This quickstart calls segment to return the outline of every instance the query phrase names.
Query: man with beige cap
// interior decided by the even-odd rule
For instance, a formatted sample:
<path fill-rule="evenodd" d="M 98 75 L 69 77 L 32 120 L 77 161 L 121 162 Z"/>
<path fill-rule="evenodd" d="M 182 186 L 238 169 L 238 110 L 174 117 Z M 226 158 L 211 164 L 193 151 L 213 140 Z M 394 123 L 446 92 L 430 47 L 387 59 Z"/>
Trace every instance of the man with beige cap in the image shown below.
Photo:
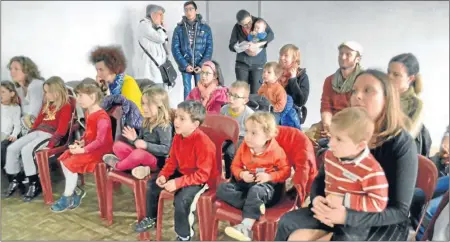
<path fill-rule="evenodd" d="M 329 124 L 330 126 L 332 116 L 336 113 L 349 106 L 349 102 L 353 85 L 357 76 L 362 70 L 360 63 L 363 50 L 362 46 L 358 43 L 354 41 L 346 41 L 338 46 L 339 53 L 338 58 L 339 68 L 336 72 L 325 79 L 321 101 L 321 130 L 320 135 L 323 139 L 329 137 Z"/>

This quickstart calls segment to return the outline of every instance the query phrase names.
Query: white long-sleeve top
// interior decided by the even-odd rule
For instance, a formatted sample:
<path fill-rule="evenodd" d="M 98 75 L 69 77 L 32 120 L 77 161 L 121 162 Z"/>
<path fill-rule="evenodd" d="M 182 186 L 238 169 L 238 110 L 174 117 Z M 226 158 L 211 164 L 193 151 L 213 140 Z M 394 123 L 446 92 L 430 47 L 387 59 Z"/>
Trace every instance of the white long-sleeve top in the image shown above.
<path fill-rule="evenodd" d="M 35 117 L 37 117 L 42 106 L 44 95 L 43 87 L 44 81 L 37 79 L 33 79 L 30 83 L 28 87 L 27 94 L 25 97 L 23 89 L 22 87 L 16 88 L 18 94 L 21 100 L 22 114 L 23 115 L 31 115 Z"/>
<path fill-rule="evenodd" d="M 21 110 L 20 106 L 16 105 L 7 105 L 1 104 L 1 132 L 5 135 L 9 136 L 9 135 L 17 137 L 19 134 L 21 130 L 20 120 L 21 116 Z"/>

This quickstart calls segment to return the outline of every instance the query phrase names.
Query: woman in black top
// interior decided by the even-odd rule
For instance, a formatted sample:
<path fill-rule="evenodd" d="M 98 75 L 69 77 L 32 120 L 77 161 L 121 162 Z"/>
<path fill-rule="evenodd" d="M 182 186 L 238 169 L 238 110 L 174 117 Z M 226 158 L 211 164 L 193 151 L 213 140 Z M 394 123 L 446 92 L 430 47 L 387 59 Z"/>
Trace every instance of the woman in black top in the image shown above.
<path fill-rule="evenodd" d="M 325 174 L 322 166 L 311 188 L 311 197 L 312 205 L 308 208 L 303 208 L 287 213 L 280 219 L 275 241 L 290 240 L 302 240 L 303 238 L 296 237 L 296 232 L 302 229 L 311 229 L 318 224 L 317 220 L 324 224 L 335 225 L 328 231 L 333 233 L 332 240 L 368 240 L 372 241 L 387 240 L 406 240 L 408 235 L 408 216 L 417 176 L 418 166 L 418 157 L 414 141 L 405 129 L 407 125 L 406 117 L 401 111 L 398 93 L 393 88 L 388 79 L 387 75 L 379 71 L 373 70 L 368 70 L 359 74 L 353 87 L 351 99 L 351 106 L 364 106 L 376 123 L 376 128 L 371 147 L 371 152 L 384 169 L 389 185 L 389 199 L 387 208 L 379 213 L 358 212 L 344 207 L 330 208 L 324 202 Z M 342 233 L 342 227 L 352 227 L 371 228 L 368 236 L 363 238 L 351 233 Z M 311 211 L 315 215 L 315 219 L 310 216 Z"/>

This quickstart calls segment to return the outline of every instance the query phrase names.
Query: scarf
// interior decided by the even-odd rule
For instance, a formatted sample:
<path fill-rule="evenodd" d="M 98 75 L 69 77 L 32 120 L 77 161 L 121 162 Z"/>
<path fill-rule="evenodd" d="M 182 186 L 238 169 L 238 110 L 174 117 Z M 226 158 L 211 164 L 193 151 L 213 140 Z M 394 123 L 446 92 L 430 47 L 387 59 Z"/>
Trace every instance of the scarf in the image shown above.
<path fill-rule="evenodd" d="M 415 116 L 416 110 L 418 107 L 418 102 L 416 101 L 417 97 L 415 93 L 415 91 L 413 87 L 409 87 L 409 89 L 400 95 L 400 102 L 402 110 L 410 119 L 412 119 L 417 118 L 413 116 Z"/>
<path fill-rule="evenodd" d="M 110 92 L 111 95 L 121 94 L 121 90 L 123 85 L 124 79 L 125 74 L 123 73 L 119 73 L 121 74 L 117 74 L 113 82 L 114 83 L 112 83 L 108 85 Z"/>
<path fill-rule="evenodd" d="M 279 83 L 285 88 L 288 84 L 290 77 L 291 79 L 291 75 L 290 71 L 291 67 L 287 68 L 285 68 L 284 71 L 283 75 L 278 79 Z M 304 70 L 299 68 L 298 67 L 296 77 L 299 77 Z"/>
<path fill-rule="evenodd" d="M 350 74 L 348 78 L 344 80 L 340 69 L 337 70 L 333 77 L 332 82 L 332 87 L 335 92 L 340 93 L 345 93 L 350 92 L 354 84 L 357 75 L 363 70 L 359 63 L 357 64 L 354 71 Z"/>

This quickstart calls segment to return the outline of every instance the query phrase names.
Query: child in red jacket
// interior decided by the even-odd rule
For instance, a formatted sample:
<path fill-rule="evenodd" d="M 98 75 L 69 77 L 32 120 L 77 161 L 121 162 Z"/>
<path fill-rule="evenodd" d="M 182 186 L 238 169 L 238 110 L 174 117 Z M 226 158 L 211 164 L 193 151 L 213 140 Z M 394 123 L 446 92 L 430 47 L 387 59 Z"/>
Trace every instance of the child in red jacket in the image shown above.
<path fill-rule="evenodd" d="M 19 159 L 20 155 L 22 162 L 24 171 L 29 180 L 28 190 L 24 196 L 24 201 L 29 202 L 43 191 L 40 184 L 34 159 L 34 152 L 41 147 L 52 148 L 59 143 L 62 138 L 67 134 L 71 118 L 72 111 L 67 91 L 63 80 L 59 77 L 54 76 L 45 81 L 43 87 L 45 95 L 45 102 L 33 125 L 31 130 L 27 135 L 23 136 L 8 146 L 6 159 L 5 170 L 8 175 L 9 186 L 5 194 L 6 198 L 10 196 L 16 191 L 19 186 L 22 186 L 23 176 L 21 172 L 21 163 Z"/>
<path fill-rule="evenodd" d="M 243 210 L 243 221 L 239 224 L 235 226 L 230 226 L 225 229 L 225 233 L 231 237 L 241 241 L 251 241 L 252 237 L 251 232 L 253 224 L 261 215 L 265 213 L 265 206 L 272 206 L 278 202 L 284 188 L 284 183 L 290 174 L 290 168 L 284 150 L 280 147 L 275 139 L 278 129 L 273 115 L 265 112 L 256 112 L 248 117 L 245 123 L 246 132 L 244 137 L 244 141 L 239 148 L 231 166 L 233 177 L 230 182 L 220 184 L 217 191 L 217 198 L 224 201 L 232 206 Z"/>
<path fill-rule="evenodd" d="M 156 179 L 153 179 L 148 182 L 147 199 L 147 214 L 145 218 L 136 225 L 135 232 L 142 232 L 155 226 L 156 222 L 159 194 L 164 189 L 169 192 L 175 192 L 174 204 L 175 208 L 175 231 L 177 235 L 177 240 L 186 241 L 191 239 L 194 234 L 192 221 L 188 219 L 192 214 L 196 207 L 196 203 L 200 195 L 208 189 L 208 186 L 218 174 L 215 163 L 216 149 L 214 144 L 205 133 L 198 128 L 203 122 L 206 115 L 206 111 L 203 105 L 197 101 L 188 100 L 179 104 L 175 113 L 174 126 L 176 133 L 171 148 L 168 159 Z"/>

